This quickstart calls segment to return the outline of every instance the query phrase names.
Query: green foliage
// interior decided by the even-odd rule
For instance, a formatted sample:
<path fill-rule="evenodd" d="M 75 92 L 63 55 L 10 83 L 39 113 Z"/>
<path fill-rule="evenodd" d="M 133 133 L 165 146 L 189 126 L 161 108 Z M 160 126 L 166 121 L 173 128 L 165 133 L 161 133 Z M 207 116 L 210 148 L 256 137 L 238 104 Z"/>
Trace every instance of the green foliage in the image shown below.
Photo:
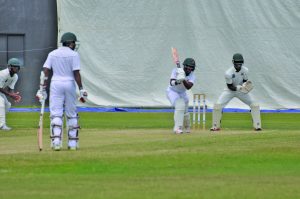
<path fill-rule="evenodd" d="M 108 198 L 112 199 L 171 198 L 210 198 L 217 199 L 236 198 L 275 199 L 300 197 L 300 132 L 298 123 L 300 114 L 262 114 L 264 131 L 258 133 L 252 130 L 250 113 L 225 113 L 222 122 L 223 127 L 222 131 L 216 133 L 200 130 L 195 130 L 190 134 L 174 135 L 172 131 L 173 113 L 80 113 L 80 122 L 83 127 L 80 133 L 80 151 L 68 151 L 64 141 L 64 150 L 57 152 L 52 151 L 49 146 L 49 113 L 45 118 L 44 141 L 44 148 L 43 152 L 38 152 L 36 135 L 39 113 L 8 113 L 8 124 L 15 129 L 10 132 L 0 131 L 0 198 L 10 199 L 61 198 L 83 199 Z M 211 115 L 207 114 L 207 127 L 211 126 Z"/>

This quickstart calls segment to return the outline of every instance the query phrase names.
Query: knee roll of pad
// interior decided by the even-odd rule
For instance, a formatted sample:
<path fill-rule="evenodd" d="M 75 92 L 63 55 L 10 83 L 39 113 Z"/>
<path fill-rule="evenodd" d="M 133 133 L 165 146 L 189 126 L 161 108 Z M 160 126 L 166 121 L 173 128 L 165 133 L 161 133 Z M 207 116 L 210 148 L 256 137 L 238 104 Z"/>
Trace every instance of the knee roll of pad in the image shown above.
<path fill-rule="evenodd" d="M 221 124 L 222 112 L 222 108 L 221 104 L 214 104 L 213 113 L 213 121 L 212 128 L 216 129 L 219 128 L 220 128 Z"/>
<path fill-rule="evenodd" d="M 184 116 L 184 128 L 190 128 L 190 114 L 189 113 L 185 113 Z"/>
<path fill-rule="evenodd" d="M 257 109 L 258 108 L 259 110 L 259 104 L 255 103 L 254 103 L 250 105 L 251 110 L 253 107 L 253 109 Z"/>
<path fill-rule="evenodd" d="M 180 98 L 176 100 L 175 105 L 175 110 L 180 111 L 185 111 L 186 108 L 185 103 L 183 98 Z"/>
<path fill-rule="evenodd" d="M 250 105 L 252 118 L 253 123 L 253 127 L 256 129 L 261 128 L 261 124 L 260 109 L 259 104 L 254 103 Z"/>
<path fill-rule="evenodd" d="M 57 138 L 61 139 L 62 135 L 62 117 L 57 117 L 57 116 L 55 117 L 51 117 L 51 123 L 50 130 L 51 132 L 50 137 L 52 140 L 52 141 L 56 138 Z"/>
<path fill-rule="evenodd" d="M 175 125 L 174 126 L 175 131 L 179 130 L 177 129 L 182 129 L 183 127 L 184 120 L 184 116 L 185 108 L 186 108 L 185 103 L 183 98 L 180 98 L 176 100 L 175 103 L 174 121 Z"/>
<path fill-rule="evenodd" d="M 79 116 L 78 115 L 75 117 L 67 117 L 67 123 L 68 139 L 71 140 L 78 140 L 79 138 L 79 133 L 80 125 L 79 127 L 78 122 Z"/>
<path fill-rule="evenodd" d="M 216 110 L 221 110 L 222 108 L 221 104 L 214 104 L 214 105 L 213 109 Z"/>

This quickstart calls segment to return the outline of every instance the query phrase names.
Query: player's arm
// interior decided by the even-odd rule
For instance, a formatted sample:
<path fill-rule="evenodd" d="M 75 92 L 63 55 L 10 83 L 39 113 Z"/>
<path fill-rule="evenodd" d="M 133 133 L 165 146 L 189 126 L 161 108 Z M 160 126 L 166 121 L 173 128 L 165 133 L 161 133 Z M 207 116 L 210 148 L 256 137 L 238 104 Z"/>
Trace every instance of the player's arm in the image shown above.
<path fill-rule="evenodd" d="M 170 84 L 171 86 L 175 86 L 181 84 L 182 82 L 182 80 L 180 79 L 178 79 L 178 70 L 180 69 L 176 68 L 178 69 L 173 69 L 170 77 Z"/>
<path fill-rule="evenodd" d="M 225 78 L 226 84 L 229 90 L 230 89 L 232 91 L 238 91 L 239 89 L 239 88 L 233 85 L 233 83 L 232 74 L 230 73 L 225 73 Z"/>
<path fill-rule="evenodd" d="M 178 79 L 171 78 L 170 81 L 170 85 L 173 86 L 181 84 L 183 82 L 176 80 Z"/>
<path fill-rule="evenodd" d="M 21 101 L 21 97 L 19 92 L 14 92 L 14 90 L 9 87 L 6 88 L 8 89 L 4 89 L 0 88 L 2 89 L 1 92 L 10 97 L 16 102 L 17 102 L 17 103 Z M 5 92 L 2 92 L 3 91 Z"/>
<path fill-rule="evenodd" d="M 230 90 L 235 91 L 239 90 L 238 89 L 237 87 L 232 84 L 227 84 L 227 86 Z"/>
<path fill-rule="evenodd" d="M 243 77 L 243 83 L 247 82 L 248 80 L 248 69 L 246 68 L 242 69 L 244 70 Z"/>
<path fill-rule="evenodd" d="M 83 89 L 81 78 L 81 76 L 79 70 L 75 70 L 73 71 L 75 80 L 79 88 L 79 96 L 80 94 L 79 100 L 83 103 L 87 102 L 86 101 L 87 95 L 88 97 L 87 91 Z"/>
<path fill-rule="evenodd" d="M 183 80 L 183 82 L 182 82 L 186 89 L 188 90 L 192 88 L 193 84 L 194 83 L 187 81 L 189 80 Z"/>
<path fill-rule="evenodd" d="M 44 79 L 44 85 L 40 85 L 44 87 L 44 90 L 48 84 L 50 72 L 51 72 L 51 69 L 44 67 L 43 70 L 45 76 Z"/>
<path fill-rule="evenodd" d="M 10 96 L 10 94 L 6 89 L 0 88 L 0 92 L 6 95 L 6 96 Z"/>
<path fill-rule="evenodd" d="M 75 70 L 73 71 L 75 80 L 79 88 L 79 90 L 83 89 L 81 78 L 81 76 L 79 70 Z"/>

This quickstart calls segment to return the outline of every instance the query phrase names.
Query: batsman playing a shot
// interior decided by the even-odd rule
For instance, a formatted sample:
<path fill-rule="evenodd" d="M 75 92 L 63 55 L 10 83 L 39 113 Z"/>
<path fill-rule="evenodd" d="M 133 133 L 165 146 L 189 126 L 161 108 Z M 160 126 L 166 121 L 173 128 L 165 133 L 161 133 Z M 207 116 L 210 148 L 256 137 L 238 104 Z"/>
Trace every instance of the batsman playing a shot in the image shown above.
<path fill-rule="evenodd" d="M 47 98 L 46 90 L 47 80 L 51 70 L 53 74 L 50 86 L 50 96 L 49 100 L 50 116 L 50 131 L 51 145 L 53 150 L 58 151 L 62 149 L 62 143 L 64 112 L 65 112 L 68 137 L 68 149 L 73 150 L 77 150 L 78 148 L 79 131 L 78 116 L 76 108 L 76 82 L 79 89 L 81 103 L 86 101 L 87 93 L 83 88 L 81 80 L 80 69 L 80 60 L 79 55 L 75 50 L 77 43 L 76 35 L 68 31 L 67 33 L 63 34 L 61 38 L 62 47 L 50 52 L 44 64 L 43 69 L 44 74 L 41 74 L 41 78 L 45 79 L 44 85 L 38 90 L 37 95 L 40 101 Z"/>
<path fill-rule="evenodd" d="M 237 53 L 233 55 L 232 64 L 233 62 L 233 67 L 230 67 L 225 73 L 225 78 L 227 86 L 221 95 L 218 100 L 214 105 L 213 110 L 213 125 L 210 131 L 219 131 L 220 129 L 222 113 L 222 109 L 235 97 L 239 99 L 246 104 L 251 108 L 251 112 L 254 130 L 259 131 L 261 130 L 261 124 L 260 109 L 259 104 L 253 101 L 253 100 L 249 93 L 253 88 L 252 82 L 248 80 L 248 69 L 244 65 L 243 67 L 244 61 L 242 54 Z"/>
<path fill-rule="evenodd" d="M 194 84 L 195 80 L 195 76 L 193 72 L 196 66 L 195 62 L 193 58 L 186 58 L 183 63 L 184 68 L 173 68 L 170 79 L 170 84 L 167 89 L 167 97 L 171 104 L 171 105 L 175 107 L 174 114 L 174 127 L 173 129 L 174 133 L 179 134 L 184 133 L 182 132 L 190 133 L 190 116 L 188 112 L 188 108 L 189 100 L 186 90 L 191 89 Z"/>
<path fill-rule="evenodd" d="M 21 101 L 21 96 L 19 92 L 15 92 L 13 91 L 16 83 L 18 79 L 18 75 L 17 74 L 19 71 L 21 66 L 20 61 L 16 58 L 12 58 L 8 60 L 8 68 L 0 71 L 0 130 L 8 131 L 12 129 L 6 125 L 6 114 L 9 110 L 12 104 L 8 101 L 7 96 L 11 98 L 17 103 Z"/>

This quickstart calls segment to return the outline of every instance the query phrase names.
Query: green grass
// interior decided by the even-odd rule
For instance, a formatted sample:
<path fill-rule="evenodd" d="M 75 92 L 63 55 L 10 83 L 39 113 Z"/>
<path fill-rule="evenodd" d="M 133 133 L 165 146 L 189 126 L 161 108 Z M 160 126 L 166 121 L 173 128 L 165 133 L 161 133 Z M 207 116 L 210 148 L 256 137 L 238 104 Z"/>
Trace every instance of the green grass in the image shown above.
<path fill-rule="evenodd" d="M 252 130 L 250 113 L 225 113 L 222 122 L 223 127 L 222 131 L 216 133 L 200 130 L 196 130 L 190 134 L 175 135 L 171 133 L 173 113 L 80 113 L 80 121 L 82 128 L 80 132 L 80 151 L 67 151 L 65 142 L 63 151 L 55 152 L 49 149 L 49 113 L 45 117 L 44 151 L 38 152 L 37 147 L 36 128 L 39 117 L 38 113 L 8 113 L 8 124 L 15 129 L 10 132 L 0 132 L 0 198 L 6 199 L 15 198 L 29 199 L 42 198 L 62 198 L 83 199 L 90 198 L 129 199 L 198 198 L 229 199 L 259 198 L 263 199 L 300 198 L 300 130 L 299 126 L 300 114 L 262 114 L 263 130 L 260 134 Z M 207 114 L 207 127 L 211 126 L 211 114 Z"/>

